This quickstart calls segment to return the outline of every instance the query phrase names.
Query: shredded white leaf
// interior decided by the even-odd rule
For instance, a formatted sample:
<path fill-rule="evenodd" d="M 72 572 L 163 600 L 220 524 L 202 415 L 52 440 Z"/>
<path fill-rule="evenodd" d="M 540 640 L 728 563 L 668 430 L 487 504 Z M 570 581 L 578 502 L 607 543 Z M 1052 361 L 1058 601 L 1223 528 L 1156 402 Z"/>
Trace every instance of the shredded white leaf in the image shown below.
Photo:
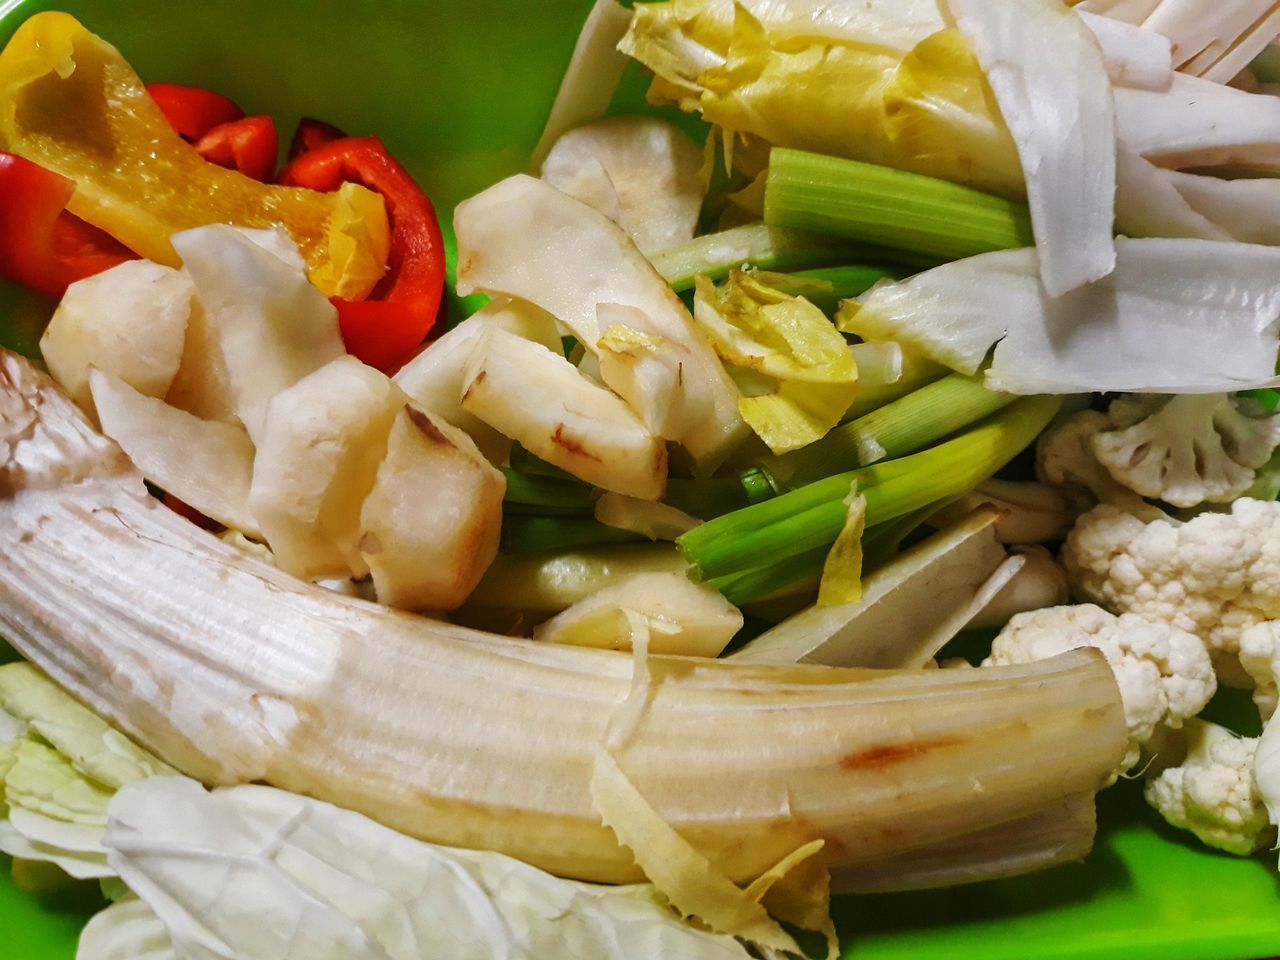
<path fill-rule="evenodd" d="M 1185 239 L 1122 239 L 1117 240 L 1118 267 L 1110 277 L 1055 300 L 1046 296 L 1038 281 L 1035 253 L 1029 249 L 1000 251 L 948 264 L 897 283 L 880 285 L 841 309 L 841 328 L 874 339 L 897 339 L 958 371 L 975 374 L 995 347 L 985 381 L 993 389 L 1014 393 L 1085 393 L 1093 391 L 1215 393 L 1269 384 L 1274 380 L 1280 315 L 1280 249 L 1256 245 Z"/>
<path fill-rule="evenodd" d="M 1110 83 L 1099 45 L 1080 17 L 1056 0 L 951 0 L 950 7 L 959 29 L 969 38 L 1016 144 L 1025 179 L 1045 290 L 1056 297 L 1109 274 L 1116 264 L 1113 240 L 1116 126 Z"/>

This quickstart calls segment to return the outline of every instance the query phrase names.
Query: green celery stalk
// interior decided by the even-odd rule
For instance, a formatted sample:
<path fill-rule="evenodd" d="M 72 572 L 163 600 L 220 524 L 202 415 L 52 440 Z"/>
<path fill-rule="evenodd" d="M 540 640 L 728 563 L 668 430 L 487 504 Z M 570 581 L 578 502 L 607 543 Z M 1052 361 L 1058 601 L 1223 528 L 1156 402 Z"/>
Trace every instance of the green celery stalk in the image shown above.
<path fill-rule="evenodd" d="M 1027 204 L 984 193 L 943 180 L 866 163 L 783 148 L 772 149 L 765 193 L 765 223 L 802 230 L 948 260 L 961 259 L 988 251 L 1035 245 Z"/>
<path fill-rule="evenodd" d="M 953 373 L 832 430 L 823 438 L 795 451 L 762 459 L 759 465 L 779 489 L 801 486 L 838 472 L 915 452 L 1014 402 L 1018 397 L 986 389 L 980 377 Z"/>
<path fill-rule="evenodd" d="M 776 498 L 712 520 L 685 534 L 677 541 L 698 577 L 713 581 L 763 565 L 762 558 L 771 565 L 833 543 L 847 517 L 844 502 L 853 480 L 867 500 L 867 527 L 887 522 L 971 489 L 996 472 L 1033 441 L 1061 406 L 1061 397 L 1022 397 L 957 437 L 921 452 L 823 479 Z"/>
<path fill-rule="evenodd" d="M 747 267 L 769 270 L 813 266 L 857 259 L 902 261 L 902 254 L 893 251 L 873 248 L 830 237 L 764 224 L 751 224 L 703 236 L 652 254 L 649 259 L 657 271 L 679 292 L 692 290 L 696 276 L 706 276 L 717 281 L 726 278 L 731 270 Z"/>

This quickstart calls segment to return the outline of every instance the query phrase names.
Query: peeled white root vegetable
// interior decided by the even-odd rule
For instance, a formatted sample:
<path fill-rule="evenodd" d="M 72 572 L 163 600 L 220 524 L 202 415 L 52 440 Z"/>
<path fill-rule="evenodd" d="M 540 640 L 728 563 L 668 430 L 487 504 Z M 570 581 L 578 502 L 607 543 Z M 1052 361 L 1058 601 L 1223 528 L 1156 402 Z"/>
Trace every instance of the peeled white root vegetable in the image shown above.
<path fill-rule="evenodd" d="M 301 263 L 265 246 L 262 236 L 247 235 L 234 227 L 218 224 L 177 233 L 172 239 L 208 319 L 204 332 L 211 342 L 214 367 L 223 366 L 233 410 L 256 442 L 265 426 L 267 406 L 275 395 L 331 361 L 345 355 L 335 308 L 317 288 L 312 286 Z"/>
<path fill-rule="evenodd" d="M 195 289 L 189 278 L 177 270 L 144 260 L 129 261 L 97 275 L 69 285 L 40 341 L 41 353 L 53 377 L 83 409 L 91 409 L 89 373 L 92 367 L 113 375 L 146 397 L 164 397 L 179 369 Z"/>
<path fill-rule="evenodd" d="M 193 527 L 146 495 L 138 473 L 33 366 L 9 353 L 0 356 L 0 630 L 20 652 L 91 709 L 184 772 L 214 785 L 261 781 L 346 806 L 409 834 L 451 845 L 499 850 L 560 874 L 610 882 L 640 879 L 634 857 L 602 823 L 588 784 L 606 732 L 633 681 L 630 655 L 495 637 L 377 607 L 304 584 Z M 752 879 L 816 836 L 833 868 L 873 865 L 1018 821 L 1100 786 L 1124 752 L 1125 730 L 1114 680 L 1100 656 L 1086 650 L 1032 665 L 977 671 L 878 672 L 650 657 L 649 692 L 628 747 L 613 758 L 659 815 L 730 878 Z"/>
<path fill-rule="evenodd" d="M 584 378 L 567 360 L 542 346 L 497 328 L 488 330 L 477 343 L 464 369 L 462 407 L 505 435 L 521 443 L 531 453 L 598 487 L 645 500 L 660 500 L 665 491 L 667 457 L 664 441 L 649 431 L 620 398 Z"/>
<path fill-rule="evenodd" d="M 491 327 L 502 329 L 555 350 L 561 349 L 560 337 L 553 318 L 530 302 L 503 300 L 494 300 L 446 333 L 402 367 L 392 379 L 417 404 L 467 432 L 491 461 L 501 463 L 511 448 L 511 441 L 462 407 L 463 368 L 480 336 Z"/>
<path fill-rule="evenodd" d="M 141 472 L 156 485 L 217 522 L 252 536 L 260 536 L 258 521 L 250 505 L 250 488 L 254 465 L 254 447 L 241 425 L 202 420 L 152 397 L 143 395 L 124 382 L 95 369 L 89 374 L 92 398 L 103 432 L 121 446 Z"/>
<path fill-rule="evenodd" d="M 742 614 L 712 586 L 692 583 L 683 573 L 636 575 L 604 589 L 572 606 L 535 629 L 533 637 L 539 641 L 618 650 L 631 650 L 637 628 L 646 631 L 649 653 L 716 658 L 743 625 Z"/>
<path fill-rule="evenodd" d="M 560 137 L 543 162 L 541 178 L 564 193 L 593 207 L 623 228 L 643 253 L 650 253 L 693 239 L 705 190 L 702 148 L 670 122 L 643 116 L 610 117 L 572 130 Z"/>
<path fill-rule="evenodd" d="M 487 461 L 470 438 L 459 429 L 414 407 L 404 407 L 395 419 L 376 478 L 361 511 L 360 552 L 371 573 L 379 601 L 402 609 L 449 610 L 464 602 L 497 554 L 506 484 L 503 474 Z"/>
<path fill-rule="evenodd" d="M 478 290 L 521 298 L 537 304 L 566 326 L 586 349 L 595 351 L 603 333 L 598 310 L 608 303 L 645 315 L 644 333 L 660 338 L 654 349 L 668 353 L 667 366 L 679 365 L 682 390 L 673 395 L 663 381 L 637 377 L 605 383 L 623 397 L 648 425 L 664 424 L 664 438 L 683 445 L 699 465 L 716 466 L 748 432 L 738 412 L 739 395 L 712 348 L 698 330 L 684 304 L 620 227 L 592 208 L 531 177 L 515 175 L 457 206 L 454 222 L 459 244 L 458 291 L 464 294 Z"/>
<path fill-rule="evenodd" d="M 387 436 L 408 399 L 387 377 L 351 356 L 333 361 L 275 396 L 269 404 L 254 463 L 250 504 L 281 569 L 306 580 L 335 576 L 363 576 L 369 571 L 359 552 L 361 506 L 370 491 L 387 447 Z"/>

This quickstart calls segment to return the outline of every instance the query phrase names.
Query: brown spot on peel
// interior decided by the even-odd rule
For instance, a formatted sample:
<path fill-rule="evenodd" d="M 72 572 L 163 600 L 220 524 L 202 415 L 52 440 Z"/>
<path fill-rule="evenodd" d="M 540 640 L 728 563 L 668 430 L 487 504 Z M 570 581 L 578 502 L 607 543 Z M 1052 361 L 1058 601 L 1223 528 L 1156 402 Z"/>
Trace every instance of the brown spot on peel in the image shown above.
<path fill-rule="evenodd" d="M 858 770 L 881 769 L 924 756 L 933 751 L 962 744 L 963 740 L 956 738 L 937 738 L 929 740 L 921 740 L 882 745 L 849 754 L 842 758 L 839 765 L 845 770 Z"/>

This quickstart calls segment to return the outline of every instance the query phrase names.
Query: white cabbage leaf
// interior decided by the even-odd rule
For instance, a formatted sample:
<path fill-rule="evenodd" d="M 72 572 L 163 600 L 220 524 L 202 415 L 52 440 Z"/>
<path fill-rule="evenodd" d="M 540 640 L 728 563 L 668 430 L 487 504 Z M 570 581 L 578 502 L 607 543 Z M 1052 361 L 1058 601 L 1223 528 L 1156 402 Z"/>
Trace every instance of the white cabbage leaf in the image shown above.
<path fill-rule="evenodd" d="M 446 956 L 453 960 L 657 957 L 727 960 L 750 956 L 736 940 L 694 929 L 657 900 L 650 886 L 608 887 L 561 880 L 500 854 L 442 848 L 408 838 L 357 814 L 311 799 L 268 787 L 242 786 L 208 793 L 196 782 L 178 778 L 156 778 L 124 787 L 112 801 L 106 840 L 113 868 L 164 921 L 180 956 L 267 960 L 415 960 Z"/>
<path fill-rule="evenodd" d="M 992 389 L 1018 394 L 1106 391 L 1161 393 L 1216 393 L 1269 384 L 1274 382 L 1280 314 L 1280 249 L 1249 244 L 1183 239 L 1122 239 L 1117 240 L 1117 270 L 1109 277 L 1057 299 L 1048 297 L 1039 283 L 1034 250 L 999 251 L 942 266 L 900 282 L 882 284 L 843 307 L 838 318 L 842 328 L 870 339 L 896 339 L 959 371 L 974 375 L 995 347 L 985 381 Z"/>
<path fill-rule="evenodd" d="M 1121 147 L 1117 154 L 1116 231 L 1131 236 L 1151 236 L 1219 240 L 1236 239 L 1229 231 L 1196 210 L 1178 189 L 1173 180 L 1178 173 L 1157 167 L 1148 160 Z"/>
<path fill-rule="evenodd" d="M 1165 35 L 1119 20 L 1077 9 L 1078 14 L 1097 40 L 1102 51 L 1108 74 L 1114 84 L 1154 90 L 1166 90 L 1171 83 L 1173 70 L 1171 42 Z"/>
<path fill-rule="evenodd" d="M 973 47 L 1016 145 L 1024 174 L 1045 290 L 1056 297 L 1109 274 L 1116 264 L 1113 236 L 1115 185 L 1116 123 L 1110 83 L 1099 45 L 1085 23 L 1056 0 L 950 0 L 957 25 Z"/>

